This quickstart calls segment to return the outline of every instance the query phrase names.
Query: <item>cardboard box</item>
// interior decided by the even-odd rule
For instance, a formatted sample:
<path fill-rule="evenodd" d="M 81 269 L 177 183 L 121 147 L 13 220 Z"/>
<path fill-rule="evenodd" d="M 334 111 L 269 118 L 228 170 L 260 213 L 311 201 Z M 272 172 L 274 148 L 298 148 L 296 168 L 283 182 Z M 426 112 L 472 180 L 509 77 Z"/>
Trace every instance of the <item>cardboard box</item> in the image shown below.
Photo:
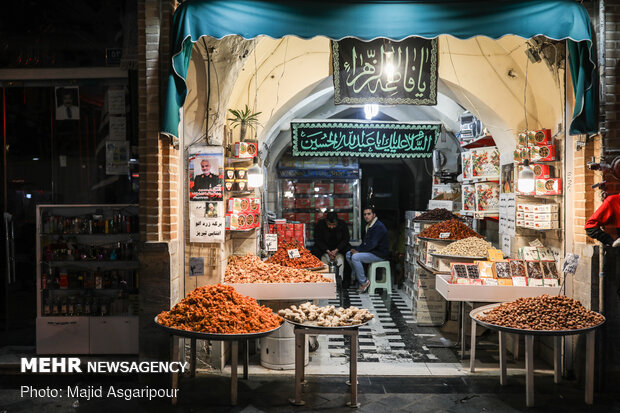
<path fill-rule="evenodd" d="M 250 205 L 251 203 L 250 198 L 229 198 L 227 212 L 232 213 L 236 213 L 236 214 L 248 212 L 250 211 Z"/>
<path fill-rule="evenodd" d="M 479 277 L 482 278 L 494 278 L 493 264 L 495 264 L 491 261 L 474 261 L 474 263 L 478 265 L 479 269 Z"/>
<path fill-rule="evenodd" d="M 556 161 L 555 152 L 555 145 L 542 145 L 540 146 L 535 146 L 530 148 L 530 159 L 535 162 L 536 161 Z"/>
<path fill-rule="evenodd" d="M 291 209 L 295 208 L 295 199 L 291 197 L 284 197 L 282 200 L 282 207 L 285 209 Z"/>
<path fill-rule="evenodd" d="M 314 207 L 318 209 L 331 207 L 332 198 L 323 197 L 319 197 L 314 199 Z"/>
<path fill-rule="evenodd" d="M 536 179 L 535 183 L 536 187 L 536 195 L 557 195 L 562 193 L 561 178 L 551 178 L 547 179 Z"/>
<path fill-rule="evenodd" d="M 539 130 L 532 132 L 534 133 L 533 138 L 533 144 L 538 145 L 551 145 L 552 143 L 552 138 L 550 129 L 541 129 L 543 130 Z"/>
<path fill-rule="evenodd" d="M 331 183 L 320 183 L 316 182 L 318 183 L 314 183 L 314 193 L 317 194 L 332 194 L 333 192 Z"/>
<path fill-rule="evenodd" d="M 257 153 L 257 144 L 252 142 L 235 142 L 233 152 L 234 158 L 239 158 L 250 159 L 255 157 Z"/>
<path fill-rule="evenodd" d="M 532 211 L 538 213 L 545 213 L 558 212 L 559 207 L 557 203 L 554 203 L 550 204 L 532 204 Z"/>
<path fill-rule="evenodd" d="M 346 183 L 334 183 L 334 193 L 339 194 L 352 194 L 352 184 L 350 183 L 344 182 Z"/>
<path fill-rule="evenodd" d="M 533 224 L 535 229 L 538 229 L 542 230 L 547 229 L 555 229 L 559 228 L 559 226 L 558 222 L 535 221 Z"/>
<path fill-rule="evenodd" d="M 352 208 L 352 199 L 350 198 L 335 198 L 334 197 L 333 202 L 334 209 L 348 209 Z"/>
<path fill-rule="evenodd" d="M 260 198 L 249 198 L 250 204 L 250 206 L 249 211 L 255 213 L 260 212 Z"/>
<path fill-rule="evenodd" d="M 297 208 L 304 209 L 311 208 L 312 206 L 312 198 L 299 198 L 295 199 L 295 207 Z"/>
<path fill-rule="evenodd" d="M 313 192 L 312 183 L 299 183 L 299 182 L 295 184 L 295 192 L 298 194 L 312 194 Z"/>
<path fill-rule="evenodd" d="M 559 215 L 558 217 L 558 213 L 534 213 L 533 216 L 533 220 L 536 221 L 548 221 L 546 222 L 553 221 L 558 221 Z"/>

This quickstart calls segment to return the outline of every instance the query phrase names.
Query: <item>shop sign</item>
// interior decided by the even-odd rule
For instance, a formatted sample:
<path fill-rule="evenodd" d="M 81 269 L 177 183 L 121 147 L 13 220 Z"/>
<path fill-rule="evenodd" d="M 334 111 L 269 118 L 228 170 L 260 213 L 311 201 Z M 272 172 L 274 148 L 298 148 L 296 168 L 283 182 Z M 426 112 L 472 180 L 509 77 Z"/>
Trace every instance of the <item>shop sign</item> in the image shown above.
<path fill-rule="evenodd" d="M 438 40 L 411 37 L 400 41 L 393 41 L 382 38 L 366 42 L 351 37 L 332 42 L 333 74 L 335 92 L 334 99 L 336 104 L 390 104 L 437 105 L 438 53 Z"/>
<path fill-rule="evenodd" d="M 317 121 L 291 122 L 292 138 L 292 150 L 293 156 L 319 156 L 323 157 L 342 156 L 388 158 L 430 158 L 441 130 L 441 124 L 421 124 L 390 122 L 381 122 L 345 121 L 338 121 Z"/>
<path fill-rule="evenodd" d="M 318 170 L 312 169 L 278 169 L 278 177 L 281 179 L 359 179 L 359 169 L 335 169 L 331 170 L 319 169 Z"/>

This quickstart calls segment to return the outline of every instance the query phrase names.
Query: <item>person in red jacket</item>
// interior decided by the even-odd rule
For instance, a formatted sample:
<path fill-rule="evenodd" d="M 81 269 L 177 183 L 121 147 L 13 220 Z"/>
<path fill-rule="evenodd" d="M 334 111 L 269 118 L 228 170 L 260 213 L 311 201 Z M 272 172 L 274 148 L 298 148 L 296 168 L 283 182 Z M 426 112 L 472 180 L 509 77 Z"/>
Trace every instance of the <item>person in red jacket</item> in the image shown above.
<path fill-rule="evenodd" d="M 616 247 L 620 247 L 620 194 L 607 196 L 602 204 L 588 220 L 585 225 L 586 233 L 592 238 L 600 241 L 605 245 Z M 607 228 L 606 232 L 603 228 Z M 609 232 L 613 232 L 612 236 Z"/>

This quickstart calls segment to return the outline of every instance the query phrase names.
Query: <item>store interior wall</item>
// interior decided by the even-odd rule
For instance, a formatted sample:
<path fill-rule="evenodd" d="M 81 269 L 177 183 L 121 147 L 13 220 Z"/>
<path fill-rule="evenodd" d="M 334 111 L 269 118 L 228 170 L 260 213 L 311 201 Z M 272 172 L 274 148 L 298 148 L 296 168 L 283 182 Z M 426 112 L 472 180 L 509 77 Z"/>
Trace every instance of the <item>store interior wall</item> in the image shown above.
<path fill-rule="evenodd" d="M 246 105 L 260 114 L 255 134 L 262 148 L 259 153 L 264 161 L 268 177 L 272 177 L 277 160 L 290 141 L 289 121 L 296 118 L 330 118 L 342 110 L 333 105 L 333 85 L 331 80 L 330 41 L 322 36 L 307 40 L 291 36 L 280 39 L 261 37 L 248 40 L 233 35 L 221 39 L 203 38 L 195 44 L 187 80 L 189 93 L 184 108 L 184 140 L 186 145 L 196 142 L 218 144 L 238 140 L 238 129 L 233 129 L 232 135 L 225 124 L 229 109 L 243 109 Z M 382 112 L 398 121 L 440 120 L 450 132 L 456 133 L 458 116 L 464 108 L 475 114 L 494 137 L 500 150 L 502 163 L 511 163 L 517 133 L 526 129 L 550 128 L 553 135 L 560 132 L 564 111 L 564 70 L 550 70 L 544 62 L 531 63 L 525 52 L 529 46 L 526 39 L 511 35 L 495 40 L 480 36 L 465 40 L 443 35 L 439 37 L 439 83 L 440 101 L 438 107 L 381 107 Z M 269 200 L 273 200 L 273 183 L 267 181 L 265 189 Z M 411 174 L 419 180 L 426 176 L 410 164 Z M 217 282 L 219 275 L 205 276 L 205 283 Z M 245 246 L 254 247 L 255 239 Z"/>

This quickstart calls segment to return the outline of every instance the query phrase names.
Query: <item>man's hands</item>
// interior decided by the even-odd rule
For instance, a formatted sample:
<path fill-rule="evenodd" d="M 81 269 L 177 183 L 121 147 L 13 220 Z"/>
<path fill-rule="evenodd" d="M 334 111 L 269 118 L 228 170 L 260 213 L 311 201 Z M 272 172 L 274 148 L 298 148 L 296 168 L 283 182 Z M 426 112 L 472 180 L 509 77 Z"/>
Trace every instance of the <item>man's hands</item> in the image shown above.
<path fill-rule="evenodd" d="M 617 239 L 613 242 L 612 247 L 620 247 L 620 238 Z"/>
<path fill-rule="evenodd" d="M 337 253 L 338 255 L 339 250 L 337 248 L 333 250 L 328 250 L 326 251 L 328 255 L 331 260 L 335 260 Z"/>

